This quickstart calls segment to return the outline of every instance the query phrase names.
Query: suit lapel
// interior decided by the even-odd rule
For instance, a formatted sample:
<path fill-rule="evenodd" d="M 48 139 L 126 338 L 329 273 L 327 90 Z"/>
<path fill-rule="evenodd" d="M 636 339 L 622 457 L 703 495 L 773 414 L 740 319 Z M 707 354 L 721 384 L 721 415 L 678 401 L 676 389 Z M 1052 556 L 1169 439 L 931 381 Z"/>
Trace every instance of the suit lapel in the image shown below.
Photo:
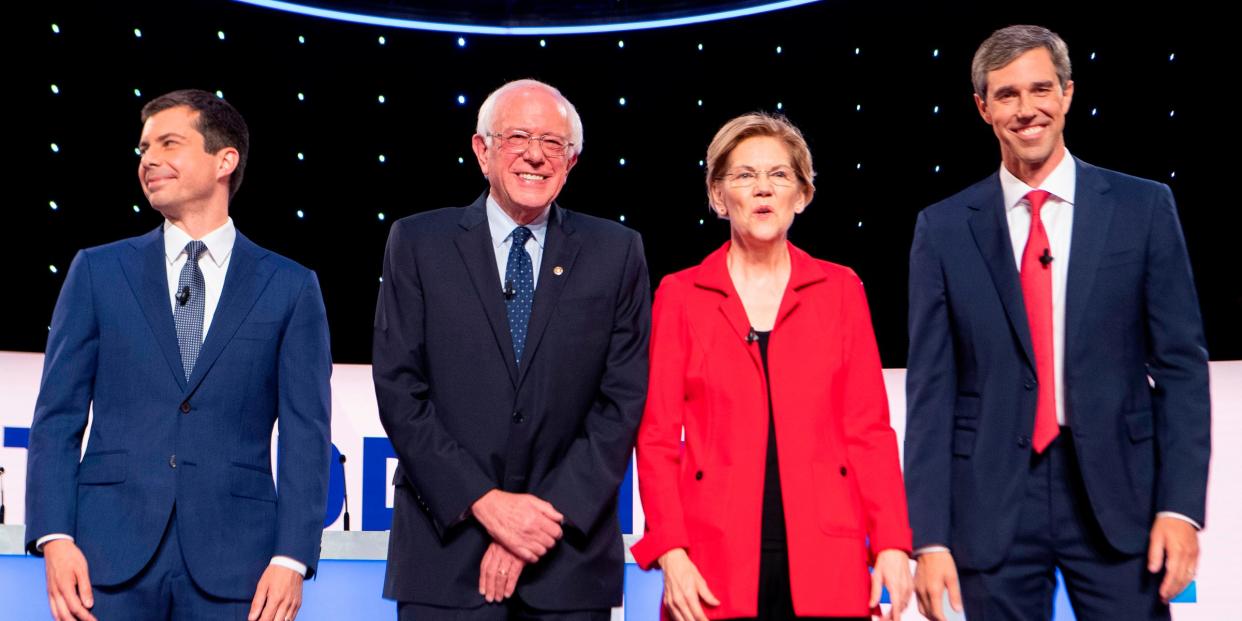
<path fill-rule="evenodd" d="M 516 386 L 518 378 L 514 354 L 497 266 L 495 252 L 486 218 L 486 192 L 475 203 L 466 208 L 459 224 L 463 230 L 456 236 L 455 243 L 482 305 L 501 354 L 505 361 L 511 382 Z M 529 343 L 526 350 L 530 351 Z"/>
<path fill-rule="evenodd" d="M 580 241 L 573 234 L 573 228 L 565 211 L 554 204 L 549 215 L 548 224 L 538 283 L 536 287 L 524 350 L 524 359 L 528 362 L 519 369 L 518 382 L 519 387 L 530 367 L 548 323 L 568 278 L 552 271 L 559 266 L 562 273 L 573 274 L 573 265 L 580 248 Z"/>
<path fill-rule="evenodd" d="M 749 344 L 750 322 L 740 298 L 736 291 L 729 274 L 727 257 L 731 242 L 727 242 L 705 258 L 696 271 L 695 280 L 696 287 L 718 292 L 721 296 L 718 308 L 729 330 L 739 340 Z M 757 348 L 746 347 L 757 369 L 762 370 L 761 362 Z M 786 302 L 783 297 L 781 309 L 785 310 Z M 778 317 L 783 313 L 778 310 Z"/>
<path fill-rule="evenodd" d="M 1066 288 L 1064 336 L 1067 353 L 1072 344 L 1077 342 L 1078 331 L 1088 302 L 1116 202 L 1109 193 L 1111 186 L 1093 167 L 1076 160 L 1077 171 L 1071 240 Z"/>
<path fill-rule="evenodd" d="M 243 320 L 247 316 L 274 273 L 275 269 L 273 263 L 261 260 L 269 252 L 260 248 L 239 232 L 235 240 L 222 292 L 188 385 L 188 392 L 192 393 L 202 381 L 216 359 L 233 336 Z"/>
<path fill-rule="evenodd" d="M 1014 253 L 1005 215 L 1005 208 L 1000 183 L 997 175 L 993 175 L 986 183 L 987 188 L 977 202 L 969 203 L 969 224 L 977 246 L 989 271 L 1013 331 L 1020 343 L 1029 365 L 1034 370 L 1034 357 L 1019 275 L 1014 258 Z"/>
<path fill-rule="evenodd" d="M 158 228 L 148 234 L 132 240 L 125 260 L 121 262 L 121 267 L 151 329 L 157 344 L 179 386 L 184 390 L 186 383 L 175 328 L 170 298 L 162 228 Z"/>

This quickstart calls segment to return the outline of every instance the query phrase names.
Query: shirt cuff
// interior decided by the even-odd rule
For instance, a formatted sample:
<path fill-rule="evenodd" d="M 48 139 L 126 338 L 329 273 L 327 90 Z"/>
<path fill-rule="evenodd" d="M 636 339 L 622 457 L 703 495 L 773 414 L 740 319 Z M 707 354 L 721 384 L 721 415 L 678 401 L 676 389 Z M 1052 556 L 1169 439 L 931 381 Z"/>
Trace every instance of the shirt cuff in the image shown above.
<path fill-rule="evenodd" d="M 1202 526 L 1197 522 L 1189 517 L 1179 513 L 1171 511 L 1161 511 L 1156 514 L 1156 518 L 1163 517 L 1167 517 L 1181 520 L 1189 523 L 1194 526 L 1196 530 L 1202 530 Z"/>
<path fill-rule="evenodd" d="M 948 547 L 940 545 L 930 545 L 921 547 L 913 551 L 912 558 L 916 559 L 922 554 L 934 552 L 951 552 Z"/>
<path fill-rule="evenodd" d="M 289 557 L 280 555 L 272 557 L 270 564 L 286 568 L 294 571 L 301 575 L 304 579 L 307 574 L 308 570 L 306 565 Z"/>
<path fill-rule="evenodd" d="M 39 538 L 36 542 L 36 550 L 42 553 L 43 546 L 50 541 L 61 539 L 66 539 L 71 541 L 75 540 L 72 536 L 61 533 L 52 533 Z"/>

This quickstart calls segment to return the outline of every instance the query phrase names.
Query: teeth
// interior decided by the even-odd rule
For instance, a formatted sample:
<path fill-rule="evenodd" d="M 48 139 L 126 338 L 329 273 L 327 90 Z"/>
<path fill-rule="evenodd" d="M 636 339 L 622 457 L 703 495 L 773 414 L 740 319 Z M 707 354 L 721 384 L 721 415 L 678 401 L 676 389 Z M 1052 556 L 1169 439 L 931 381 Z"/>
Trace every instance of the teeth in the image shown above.
<path fill-rule="evenodd" d="M 521 173 L 519 176 L 524 179 L 535 181 L 542 180 L 546 177 L 539 175 L 528 173 Z"/>
<path fill-rule="evenodd" d="M 1023 129 L 1019 131 L 1020 134 L 1025 135 L 1031 135 L 1040 132 L 1043 128 L 1039 126 L 1033 126 L 1029 127 Z"/>

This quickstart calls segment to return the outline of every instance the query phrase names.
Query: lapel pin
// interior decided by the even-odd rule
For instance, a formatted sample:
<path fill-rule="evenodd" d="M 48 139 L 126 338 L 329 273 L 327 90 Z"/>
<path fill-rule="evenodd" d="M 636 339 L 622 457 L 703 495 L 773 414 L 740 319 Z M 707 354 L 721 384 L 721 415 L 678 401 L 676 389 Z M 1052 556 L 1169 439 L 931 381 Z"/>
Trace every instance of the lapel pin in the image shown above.
<path fill-rule="evenodd" d="M 562 275 L 565 271 L 563 267 L 558 265 L 554 267 L 552 271 L 554 275 L 558 276 Z"/>

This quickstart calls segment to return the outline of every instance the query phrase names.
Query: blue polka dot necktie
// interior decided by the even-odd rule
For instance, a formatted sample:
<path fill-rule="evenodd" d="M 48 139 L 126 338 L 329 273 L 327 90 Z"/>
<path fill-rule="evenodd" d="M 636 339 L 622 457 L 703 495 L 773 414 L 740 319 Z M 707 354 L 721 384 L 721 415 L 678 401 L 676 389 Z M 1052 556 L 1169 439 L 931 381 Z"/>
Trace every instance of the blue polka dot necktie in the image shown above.
<path fill-rule="evenodd" d="M 202 344 L 205 309 L 205 287 L 204 278 L 198 263 L 199 259 L 207 249 L 203 241 L 194 240 L 185 245 L 187 260 L 180 273 L 177 289 L 174 317 L 181 358 L 186 379 L 189 380 Z"/>
<path fill-rule="evenodd" d="M 531 231 L 523 226 L 518 226 L 512 233 L 512 243 L 508 258 L 505 275 L 505 292 L 507 313 L 516 364 L 520 365 L 533 301 L 533 267 L 532 260 L 525 248 L 525 243 L 532 235 Z"/>

